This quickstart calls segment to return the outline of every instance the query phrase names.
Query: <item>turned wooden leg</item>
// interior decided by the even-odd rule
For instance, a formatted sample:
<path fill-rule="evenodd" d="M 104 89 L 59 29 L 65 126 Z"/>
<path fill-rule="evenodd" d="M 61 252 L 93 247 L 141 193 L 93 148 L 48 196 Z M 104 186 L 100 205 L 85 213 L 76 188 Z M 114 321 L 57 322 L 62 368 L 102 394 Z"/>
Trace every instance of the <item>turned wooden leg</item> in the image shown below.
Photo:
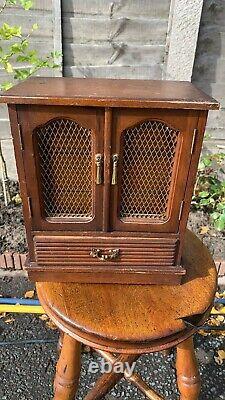
<path fill-rule="evenodd" d="M 78 387 L 80 374 L 81 360 L 81 344 L 77 341 L 68 335 L 64 334 L 62 347 L 60 356 L 57 364 L 56 373 L 54 384 L 54 390 L 55 394 L 54 396 L 54 400 L 74 400 L 76 392 Z"/>
<path fill-rule="evenodd" d="M 180 392 L 180 400 L 198 400 L 199 395 L 201 387 L 200 378 L 197 361 L 195 355 L 193 341 L 192 337 L 182 343 L 177 346 L 177 358 L 176 362 L 177 378 L 178 387 Z"/>
<path fill-rule="evenodd" d="M 60 355 L 63 343 L 64 333 L 64 332 L 60 330 L 60 334 L 57 348 L 59 355 Z"/>
<path fill-rule="evenodd" d="M 106 394 L 120 381 L 123 376 L 123 373 L 116 373 L 112 371 L 108 373 L 104 373 L 97 381 L 95 385 L 85 397 L 84 400 L 99 400 L 105 397 Z M 114 362 L 124 363 L 126 362 L 131 363 L 136 361 L 140 356 L 138 355 L 131 355 L 121 354 L 116 358 L 112 364 L 114 364 Z"/>
<path fill-rule="evenodd" d="M 172 352 L 172 348 L 164 350 L 161 351 L 162 355 L 166 357 L 167 356 L 169 356 Z"/>

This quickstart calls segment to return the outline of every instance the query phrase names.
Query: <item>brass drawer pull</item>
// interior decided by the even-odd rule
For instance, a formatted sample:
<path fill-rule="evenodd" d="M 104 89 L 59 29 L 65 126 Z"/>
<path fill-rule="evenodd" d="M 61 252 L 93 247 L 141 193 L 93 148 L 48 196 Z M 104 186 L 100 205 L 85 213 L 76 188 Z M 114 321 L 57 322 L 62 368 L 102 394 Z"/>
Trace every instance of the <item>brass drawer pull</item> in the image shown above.
<path fill-rule="evenodd" d="M 102 184 L 102 160 L 103 158 L 101 154 L 96 154 L 95 156 L 96 172 L 96 183 L 97 185 Z"/>
<path fill-rule="evenodd" d="M 104 254 L 102 250 L 100 249 L 92 249 L 90 253 L 90 256 L 94 257 L 92 258 L 97 258 L 102 261 L 107 261 L 117 259 L 119 256 L 120 250 L 118 249 L 112 249 L 108 250 L 108 254 Z"/>
<path fill-rule="evenodd" d="M 111 183 L 112 185 L 116 185 L 117 183 L 117 174 L 118 160 L 119 158 L 118 154 L 113 154 L 112 157 L 113 166 L 112 167 L 112 179 Z"/>

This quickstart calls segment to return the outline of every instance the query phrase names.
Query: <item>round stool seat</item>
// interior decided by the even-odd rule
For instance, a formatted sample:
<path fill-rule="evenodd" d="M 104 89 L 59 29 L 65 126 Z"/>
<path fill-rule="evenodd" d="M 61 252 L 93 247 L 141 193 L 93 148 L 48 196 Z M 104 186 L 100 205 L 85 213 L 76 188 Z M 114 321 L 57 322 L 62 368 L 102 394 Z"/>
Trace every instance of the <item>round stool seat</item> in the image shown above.
<path fill-rule="evenodd" d="M 84 343 L 103 349 L 110 349 L 115 352 L 142 353 L 167 348 L 180 342 L 192 334 L 197 326 L 203 323 L 208 316 L 215 294 L 217 279 L 215 264 L 209 252 L 202 242 L 191 232 L 187 230 L 183 255 L 183 265 L 186 269 L 187 273 L 181 285 L 176 286 L 154 285 L 89 284 L 46 282 L 37 283 L 38 294 L 43 307 L 56 324 L 65 332 Z"/>

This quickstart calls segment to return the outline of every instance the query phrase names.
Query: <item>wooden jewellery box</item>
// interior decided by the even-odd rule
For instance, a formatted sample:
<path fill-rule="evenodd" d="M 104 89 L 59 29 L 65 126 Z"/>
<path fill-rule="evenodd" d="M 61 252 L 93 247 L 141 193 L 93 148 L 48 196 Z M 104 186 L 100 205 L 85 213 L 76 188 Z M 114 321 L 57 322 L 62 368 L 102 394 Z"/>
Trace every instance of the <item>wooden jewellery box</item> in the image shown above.
<path fill-rule="evenodd" d="M 37 281 L 60 281 L 116 283 L 159 284 L 179 284 L 186 271 L 182 266 L 182 252 L 184 237 L 208 110 L 219 108 L 219 103 L 187 82 L 61 78 L 31 78 L 17 85 L 3 94 L 0 101 L 8 104 L 22 198 L 29 251 L 27 266 L 30 278 Z"/>

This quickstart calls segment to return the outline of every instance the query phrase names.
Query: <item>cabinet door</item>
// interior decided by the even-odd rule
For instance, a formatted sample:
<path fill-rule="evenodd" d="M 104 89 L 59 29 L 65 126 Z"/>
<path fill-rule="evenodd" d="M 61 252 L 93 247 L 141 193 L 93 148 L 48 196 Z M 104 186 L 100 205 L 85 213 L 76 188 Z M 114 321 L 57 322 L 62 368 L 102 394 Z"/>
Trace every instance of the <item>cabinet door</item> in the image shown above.
<path fill-rule="evenodd" d="M 102 225 L 102 188 L 101 175 L 102 171 L 101 160 L 103 148 L 103 128 L 104 115 L 102 109 L 76 107 L 25 106 L 19 110 L 19 118 L 24 146 L 24 161 L 27 185 L 27 189 L 31 200 L 32 224 L 32 229 L 63 230 L 100 230 Z"/>
<path fill-rule="evenodd" d="M 111 211 L 111 229 L 125 231 L 172 232 L 178 232 L 180 214 L 183 200 L 191 157 L 191 152 L 194 130 L 197 126 L 197 114 L 192 111 L 178 110 L 134 110 L 118 110 L 114 112 L 113 125 L 112 152 L 112 162 Z"/>

